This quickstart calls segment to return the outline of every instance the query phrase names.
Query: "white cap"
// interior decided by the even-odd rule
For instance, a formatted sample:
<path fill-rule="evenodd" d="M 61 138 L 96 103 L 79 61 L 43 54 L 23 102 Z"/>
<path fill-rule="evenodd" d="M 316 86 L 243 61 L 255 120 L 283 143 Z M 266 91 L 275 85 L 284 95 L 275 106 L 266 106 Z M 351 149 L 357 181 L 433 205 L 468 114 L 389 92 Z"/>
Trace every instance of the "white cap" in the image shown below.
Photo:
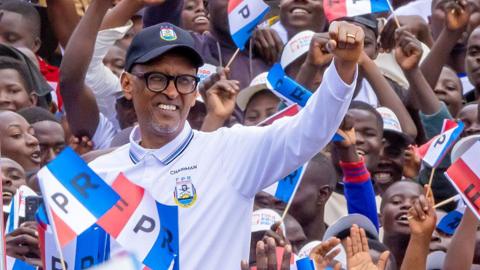
<path fill-rule="evenodd" d="M 348 233 L 353 224 L 357 224 L 359 228 L 363 228 L 367 234 L 367 236 L 373 237 L 374 241 L 379 239 L 378 232 L 375 226 L 370 219 L 363 215 L 359 214 L 349 214 L 338 219 L 335 223 L 328 227 L 323 236 L 323 241 L 327 241 L 329 239 L 333 237 L 337 237 L 341 233 L 348 230 Z"/>
<path fill-rule="evenodd" d="M 426 269 L 428 270 L 432 270 L 443 269 L 444 259 L 445 261 L 446 253 L 443 251 L 433 251 L 435 252 L 431 252 L 427 257 L 427 265 Z"/>
<path fill-rule="evenodd" d="M 314 240 L 304 245 L 300 250 L 298 254 L 298 257 L 301 259 L 309 256 L 311 252 L 314 248 L 322 243 L 322 241 L 316 240 Z"/>
<path fill-rule="evenodd" d="M 271 209 L 261 209 L 254 211 L 252 214 L 252 223 L 251 232 L 267 231 L 271 229 L 271 226 L 277 222 L 281 221 L 281 216 L 275 211 Z M 285 234 L 286 233 L 284 224 L 282 222 L 280 226 L 280 227 L 284 233 Z"/>
<path fill-rule="evenodd" d="M 394 134 L 397 135 L 403 139 L 405 144 L 408 145 L 411 141 L 410 137 L 403 133 L 401 126 L 401 125 L 398 118 L 392 110 L 386 107 L 378 107 L 376 109 L 382 117 L 384 134 L 386 135 L 390 134 Z"/>
<path fill-rule="evenodd" d="M 300 32 L 290 39 L 284 47 L 281 57 L 280 61 L 281 65 L 284 69 L 293 62 L 308 52 L 310 47 L 311 40 L 315 33 L 309 30 L 304 31 Z"/>
<path fill-rule="evenodd" d="M 258 75 L 253 79 L 248 87 L 239 92 L 237 96 L 236 102 L 239 108 L 244 112 L 246 108 L 248 103 L 253 95 L 262 90 L 269 90 L 266 83 L 267 81 L 268 72 L 265 72 Z"/>
<path fill-rule="evenodd" d="M 480 141 L 480 134 L 475 134 L 477 135 L 473 135 L 465 137 L 458 141 L 454 146 L 451 152 L 451 162 L 453 163 L 459 158 L 469 149 L 477 142 Z"/>

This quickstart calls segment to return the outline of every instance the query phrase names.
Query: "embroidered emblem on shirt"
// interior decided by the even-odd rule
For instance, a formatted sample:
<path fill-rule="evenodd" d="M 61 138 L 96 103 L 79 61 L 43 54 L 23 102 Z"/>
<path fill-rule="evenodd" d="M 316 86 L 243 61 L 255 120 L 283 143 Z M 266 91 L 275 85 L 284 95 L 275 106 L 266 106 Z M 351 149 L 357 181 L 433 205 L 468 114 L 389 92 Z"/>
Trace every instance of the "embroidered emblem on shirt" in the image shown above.
<path fill-rule="evenodd" d="M 168 27 L 162 27 L 160 31 L 160 38 L 166 41 L 173 41 L 177 39 L 177 37 L 176 32 L 172 29 L 174 28 Z"/>
<path fill-rule="evenodd" d="M 188 208 L 194 204 L 197 198 L 197 196 L 195 188 L 191 180 L 191 179 L 190 175 L 186 177 L 176 178 L 176 184 L 174 194 L 174 200 L 177 205 L 184 208 Z"/>

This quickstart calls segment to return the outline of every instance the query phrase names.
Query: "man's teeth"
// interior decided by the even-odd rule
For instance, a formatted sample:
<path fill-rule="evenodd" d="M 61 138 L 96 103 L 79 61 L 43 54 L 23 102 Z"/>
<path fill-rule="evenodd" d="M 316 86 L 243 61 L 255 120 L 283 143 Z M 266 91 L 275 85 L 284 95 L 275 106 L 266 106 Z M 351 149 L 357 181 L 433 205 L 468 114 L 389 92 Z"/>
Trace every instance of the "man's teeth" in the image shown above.
<path fill-rule="evenodd" d="M 159 108 L 163 110 L 174 111 L 176 110 L 176 106 L 172 105 L 163 104 L 159 104 L 158 107 Z"/>
<path fill-rule="evenodd" d="M 2 192 L 2 196 L 12 196 L 12 193 L 8 192 L 4 192 L 6 191 Z"/>
<path fill-rule="evenodd" d="M 408 218 L 406 214 L 401 215 L 398 219 L 404 221 L 408 221 Z"/>
<path fill-rule="evenodd" d="M 359 156 L 365 156 L 365 152 L 361 150 L 358 150 L 356 151 Z"/>
<path fill-rule="evenodd" d="M 377 180 L 380 179 L 389 179 L 391 178 L 391 174 L 389 173 L 377 173 L 376 172 L 375 177 Z"/>
<path fill-rule="evenodd" d="M 292 13 L 298 15 L 304 15 L 310 13 L 307 10 L 299 8 L 296 8 L 292 10 Z"/>

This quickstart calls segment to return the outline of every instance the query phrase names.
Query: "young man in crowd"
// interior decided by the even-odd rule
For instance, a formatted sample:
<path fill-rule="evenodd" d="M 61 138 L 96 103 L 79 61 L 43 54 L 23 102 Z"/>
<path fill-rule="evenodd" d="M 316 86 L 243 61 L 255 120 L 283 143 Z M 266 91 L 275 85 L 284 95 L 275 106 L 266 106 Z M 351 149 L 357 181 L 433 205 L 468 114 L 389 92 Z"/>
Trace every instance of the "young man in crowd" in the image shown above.
<path fill-rule="evenodd" d="M 474 100 L 479 100 L 480 96 L 480 75 L 479 71 L 480 61 L 480 27 L 477 27 L 471 34 L 468 40 L 466 51 L 465 66 L 466 72 L 470 81 L 474 87 L 474 89 L 468 93 L 465 97 L 467 102 L 476 101 Z"/>
<path fill-rule="evenodd" d="M 4 110 L 17 111 L 21 109 L 36 106 L 38 97 L 35 92 L 26 66 L 19 61 L 9 57 L 4 56 L 0 56 L 0 110 Z"/>
<path fill-rule="evenodd" d="M 26 175 L 24 170 L 22 166 L 15 161 L 9 158 L 0 158 L 0 177 L 2 181 L 2 191 L 3 205 L 7 207 L 10 203 L 18 188 L 22 185 L 26 185 Z"/>
<path fill-rule="evenodd" d="M 67 144 L 64 131 L 60 123 L 51 112 L 39 107 L 34 107 L 21 110 L 18 113 L 26 119 L 28 123 L 32 126 L 35 132 L 35 136 L 39 142 L 41 159 L 41 166 L 45 165 L 52 160 L 65 148 Z"/>
<path fill-rule="evenodd" d="M 476 134 L 480 134 L 480 102 L 471 102 L 473 103 L 466 104 L 460 111 L 457 117 L 460 120 L 465 124 L 463 135 L 464 136 L 468 136 Z"/>
<path fill-rule="evenodd" d="M 39 143 L 35 136 L 35 132 L 32 126 L 20 115 L 14 112 L 8 111 L 0 111 L 0 143 L 2 151 L 2 156 L 12 159 L 20 164 L 28 174 L 39 169 L 41 163 L 41 159 Z"/>

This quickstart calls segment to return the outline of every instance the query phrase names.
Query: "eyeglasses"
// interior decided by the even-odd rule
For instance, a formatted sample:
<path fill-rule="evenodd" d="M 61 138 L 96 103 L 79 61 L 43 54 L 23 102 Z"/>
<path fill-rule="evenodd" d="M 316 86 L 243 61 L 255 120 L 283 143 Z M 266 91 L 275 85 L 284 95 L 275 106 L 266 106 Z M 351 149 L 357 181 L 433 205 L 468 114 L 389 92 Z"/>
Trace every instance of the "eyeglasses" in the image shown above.
<path fill-rule="evenodd" d="M 170 81 L 174 81 L 174 84 L 177 90 L 180 94 L 189 94 L 195 91 L 197 85 L 200 80 L 198 77 L 191 75 L 186 75 L 172 76 L 158 72 L 148 72 L 146 73 L 130 73 L 135 76 L 144 79 L 148 90 L 157 93 L 163 92 L 167 88 L 170 83 Z"/>

